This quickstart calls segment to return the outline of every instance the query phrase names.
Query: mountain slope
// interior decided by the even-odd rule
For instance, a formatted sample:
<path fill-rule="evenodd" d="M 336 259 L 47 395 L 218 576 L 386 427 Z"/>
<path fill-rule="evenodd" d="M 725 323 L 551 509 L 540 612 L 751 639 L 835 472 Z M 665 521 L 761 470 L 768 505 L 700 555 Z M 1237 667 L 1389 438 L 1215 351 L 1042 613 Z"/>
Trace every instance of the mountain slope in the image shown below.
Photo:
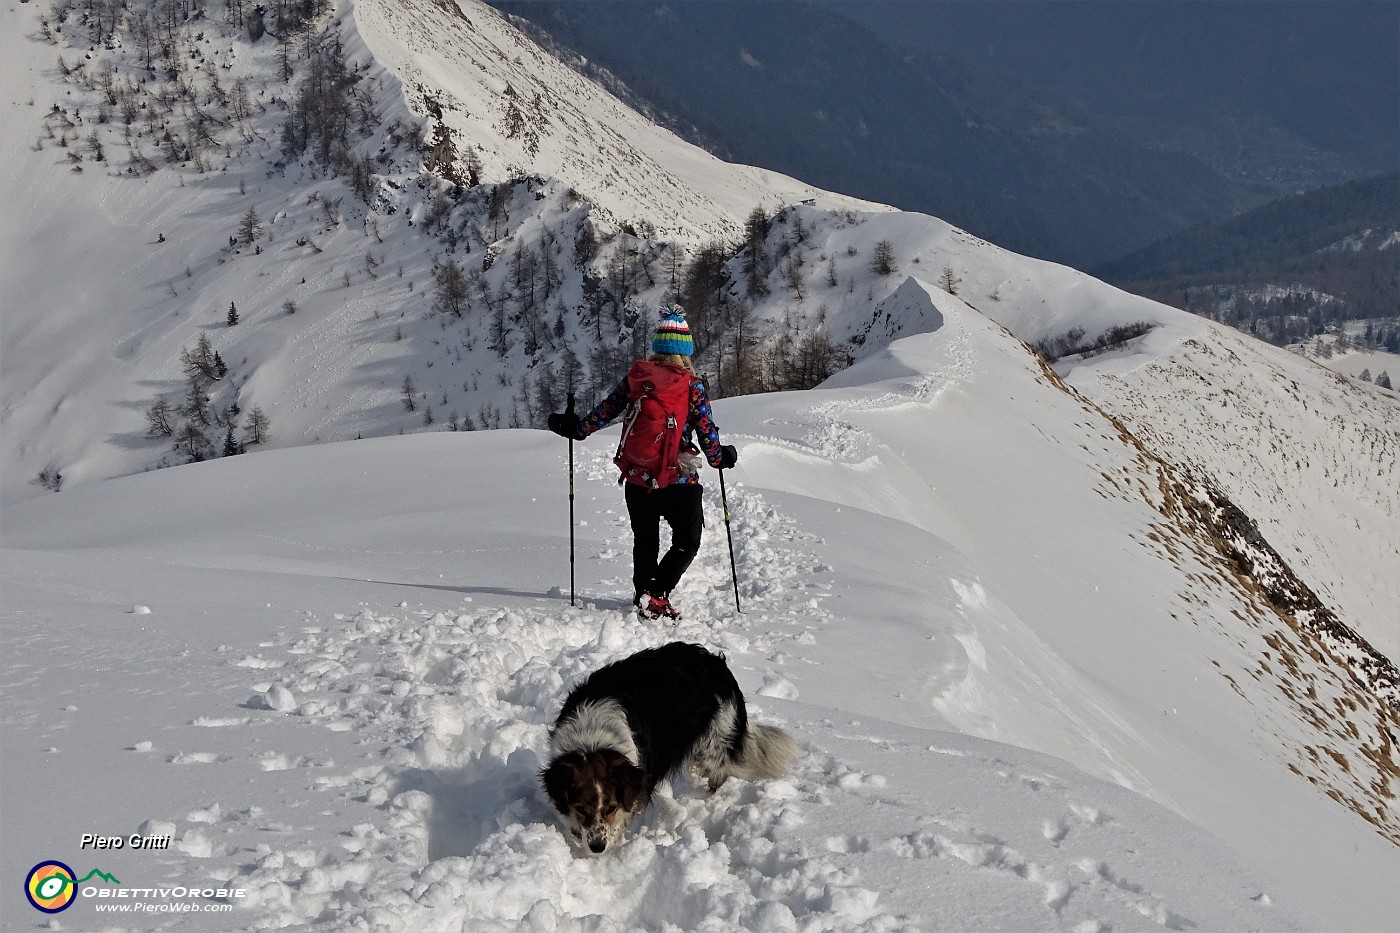
<path fill-rule="evenodd" d="M 1150 147 L 1191 154 L 1225 176 L 1281 196 L 1400 166 L 1400 90 L 1390 78 L 1400 50 L 1400 14 L 1392 4 L 1314 0 L 1264 5 L 1236 0 L 1203 4 L 1182 0 L 1110 5 L 1074 0 L 1046 4 L 1029 0 L 1005 0 L 999 4 L 878 2 L 857 4 L 827 3 L 904 49 L 936 48 L 963 58 L 974 66 L 1052 94 L 1111 121 Z"/>
<path fill-rule="evenodd" d="M 871 32 L 849 11 L 808 3 L 495 3 L 571 49 L 580 64 L 624 81 L 629 90 L 738 161 L 767 165 L 833 189 L 941 217 L 1023 253 L 1078 265 L 1092 264 L 1215 215 L 1222 207 L 1253 195 L 1192 158 L 1143 146 L 1095 118 L 1028 88 L 997 88 L 1005 94 L 987 93 L 991 81 L 965 73 L 957 62 L 891 45 Z"/>
<path fill-rule="evenodd" d="M 679 231 L 738 221 L 749 201 L 810 192 L 777 176 L 725 165 L 659 131 L 536 49 L 486 6 L 392 5 L 365 0 L 336 12 L 326 25 L 384 109 L 378 135 L 356 145 L 380 146 L 370 201 L 359 202 L 311 159 L 287 161 L 274 172 L 256 144 L 235 148 L 217 173 L 180 165 L 138 177 L 109 177 L 97 162 L 75 176 L 49 142 L 34 149 L 12 134 L 5 185 L 17 209 L 4 226 L 6 294 L 23 296 L 5 307 L 3 492 L 8 500 L 41 494 L 34 477 L 61 475 L 67 486 L 189 459 L 147 432 L 151 400 L 185 405 L 189 396 L 181 357 L 206 336 L 231 373 L 211 387 L 215 444 L 233 405 L 270 415 L 273 447 L 400 432 L 531 423 L 562 398 L 561 379 L 584 394 L 605 390 L 648 327 L 647 307 L 678 290 L 664 270 L 675 245 L 618 229 L 637 210 Z M 702 340 L 701 360 L 722 394 L 744 388 L 736 370 L 744 355 L 822 335 L 834 345 L 827 362 L 879 352 L 892 338 L 931 327 L 921 289 L 904 279 L 940 280 L 1029 344 L 1145 321 L 1153 330 L 1113 355 L 1061 364 L 1073 382 L 1152 441 L 1157 455 L 1201 470 L 1299 556 L 1295 568 L 1340 616 L 1394 657 L 1397 556 L 1382 546 L 1354 559 L 1344 529 L 1377 535 L 1394 516 L 1394 408 L 1369 389 L 1338 390 L 1246 342 L 1236 353 L 1258 365 L 1222 367 L 1203 392 L 1282 401 L 1297 410 L 1261 435 L 1260 409 L 1222 410 L 1226 426 L 1204 432 L 1192 384 L 1211 363 L 1192 356 L 1200 341 L 1217 342 L 1198 319 L 1123 293 L 1067 268 L 1016 256 L 936 219 L 916 214 L 855 210 L 837 196 L 772 214 L 762 235 L 736 254 L 724 250 L 703 303 L 688 302 Z M 549 91 L 551 122 L 539 131 L 534 156 L 563 179 L 534 176 L 457 190 L 422 167 L 435 156 L 409 145 L 404 125 L 417 124 L 426 140 L 456 139 L 451 172 L 465 171 L 470 143 L 487 177 L 529 157 L 527 136 L 503 136 L 499 112 Z M 40 95 L 56 77 L 28 9 L 8 13 L 31 26 L 5 31 L 15 89 Z M 569 139 L 618 140 L 609 125 L 623 126 L 640 156 L 621 160 L 641 180 L 604 184 L 621 163 L 580 159 Z M 276 47 L 233 40 L 232 51 L 208 53 L 256 88 L 276 70 Z M 454 262 L 472 285 L 463 311 L 445 313 L 432 282 Z M 246 208 L 259 209 L 268 232 L 257 243 L 228 242 Z M 530 273 L 527 293 L 521 269 L 550 255 L 555 279 Z M 275 137 L 281 116 L 270 106 L 253 127 Z M 882 243 L 889 244 L 891 270 L 877 271 L 871 261 Z M 10 104 L 18 116 L 44 109 L 17 95 Z M 1316 505 L 1305 518 L 1289 506 L 1304 494 Z M 1180 359 L 1170 381 L 1149 363 Z M 1300 398 L 1284 386 L 1300 380 L 1318 390 Z M 1242 469 L 1237 437 L 1258 452 Z M 243 321 L 229 328 L 223 312 L 236 302 Z M 583 258 L 584 235 L 596 235 L 595 258 Z M 756 335 L 743 330 L 745 314 L 765 324 Z M 415 117 L 409 99 L 441 116 Z M 616 271 L 634 283 L 612 293 Z"/>
<path fill-rule="evenodd" d="M 1034 346 L 1078 329 L 1088 342 L 1118 327 L 1142 322 L 1147 332 L 1106 353 L 1068 356 L 1054 364 L 1073 386 L 1125 423 L 1157 455 L 1209 479 L 1264 528 L 1266 536 L 1331 609 L 1390 658 L 1400 657 L 1400 552 L 1388 531 L 1399 512 L 1400 397 L 1365 383 L 1340 377 L 1307 360 L 1184 312 L 1125 293 L 1073 270 L 1011 254 L 933 218 L 904 213 L 844 217 L 799 207 L 776 222 L 768 237 L 770 255 L 786 244 L 792 256 L 806 255 L 802 276 L 807 296 L 800 304 L 779 268 L 768 274 L 768 294 L 755 300 L 755 311 L 777 321 L 799 308 L 857 357 L 879 352 L 891 339 L 936 328 L 942 319 L 926 298 L 926 283 L 951 273 L 957 296 Z M 890 242 L 899 272 L 883 277 L 866 268 L 872 243 Z M 838 285 L 829 286 L 820 258 L 839 263 Z"/>
<path fill-rule="evenodd" d="M 1113 281 L 1161 280 L 1202 273 L 1241 272 L 1299 262 L 1322 251 L 1345 249 L 1350 241 L 1354 250 L 1380 250 L 1400 217 L 1400 173 L 1387 173 L 1281 199 L 1196 230 L 1187 231 L 1095 268 L 1095 273 Z M 1380 235 L 1366 238 L 1367 231 L 1374 231 Z"/>
<path fill-rule="evenodd" d="M 424 98 L 431 97 L 441 112 L 440 122 L 460 143 L 480 150 L 486 178 L 535 173 L 562 180 L 576 188 L 611 220 L 653 225 L 662 238 L 696 244 L 710 238 L 733 236 L 747 212 L 760 203 L 780 204 L 815 198 L 825 206 L 870 208 L 876 205 L 827 192 L 771 171 L 723 162 L 646 120 L 597 85 L 582 78 L 533 43 L 484 3 L 422 0 L 394 4 L 383 0 L 356 0 L 355 23 L 377 62 L 394 74 L 412 111 L 425 114 Z"/>
<path fill-rule="evenodd" d="M 761 201 L 816 200 L 835 207 L 873 207 L 767 172 L 724 164 L 645 121 L 541 53 L 484 5 L 338 3 L 304 25 L 307 54 L 291 56 L 292 80 L 284 80 L 278 43 L 211 17 L 179 25 L 174 82 L 142 66 L 138 18 L 90 53 L 82 14 L 25 6 L 6 11 L 4 73 L 9 121 L 26 130 L 5 136 L 2 193 L 10 206 L 0 227 L 5 327 L 3 495 L 6 501 L 39 494 L 39 474 L 74 484 L 219 454 L 230 426 L 241 442 L 255 406 L 271 420 L 269 443 L 279 446 L 423 429 L 430 410 L 438 426 L 523 424 L 536 420 L 538 379 L 547 368 L 565 364 L 564 347 L 605 382 L 590 353 L 629 353 L 637 315 L 660 302 L 662 253 L 680 265 L 692 245 L 738 231 L 744 215 Z M 181 359 L 203 336 L 228 365 L 228 376 L 203 388 L 213 415 L 199 418 L 204 449 L 172 451 L 172 437 L 147 437 L 151 405 L 187 406 L 192 396 Z M 312 143 L 295 148 L 309 84 L 336 59 L 347 76 L 346 111 L 364 117 L 327 162 Z M 585 288 L 605 280 L 611 263 L 623 272 L 636 299 L 619 295 L 610 308 L 588 304 Z M 512 136 L 500 129 L 511 80 L 539 123 Z M 468 294 L 455 313 L 443 313 L 435 283 L 446 265 L 454 264 Z M 542 284 L 526 308 L 517 260 L 528 260 Z M 125 104 L 152 117 L 117 119 Z M 106 104 L 105 73 L 121 106 Z M 260 231 L 243 237 L 250 210 Z M 453 183 L 476 171 L 480 185 Z M 232 305 L 241 323 L 226 325 Z"/>
<path fill-rule="evenodd" d="M 1167 302 L 1282 345 L 1298 343 L 1310 336 L 1342 333 L 1367 343 L 1373 348 L 1400 348 L 1400 323 L 1395 312 L 1400 279 L 1400 175 L 1392 173 L 1292 196 L 1175 236 L 1097 268 L 1094 273 L 1129 290 Z"/>
<path fill-rule="evenodd" d="M 401 930 L 691 927 L 697 917 L 748 928 L 924 929 L 946 921 L 1026 929 L 1384 929 L 1398 849 L 1328 792 L 1348 795 L 1371 774 L 1368 759 L 1278 702 L 1279 684 L 1250 674 L 1274 637 L 1248 590 L 1208 582 L 1223 566 L 1162 512 L 1169 473 L 1037 363 L 1020 342 L 955 299 L 928 291 L 943 326 L 894 343 L 819 391 L 722 400 L 716 418 L 742 456 L 728 487 L 744 616 L 733 614 L 724 536 L 713 521 L 701 557 L 676 596 L 688 617 L 678 629 L 649 630 L 625 616 L 627 538 L 605 437 L 577 446 L 580 608 L 568 608 L 563 444 L 540 431 L 422 436 L 278 451 L 87 486 L 9 509 L 4 533 L 7 606 L 5 781 L 44 784 L 74 805 L 40 817 L 7 794 L 4 822 L 57 853 L 119 800 L 122 819 L 169 831 L 179 843 L 166 855 L 123 852 L 102 863 L 144 883 L 197 876 L 246 887 L 232 917 L 192 916 L 190 928 L 343 928 L 362 921 Z M 657 803 L 616 860 L 572 856 L 535 784 L 545 727 L 567 684 L 602 662 L 674 636 L 702 641 L 728 653 L 760 719 L 784 723 L 807 751 L 790 782 L 729 786 L 707 799 L 681 781 Z M 1345 716 L 1368 742 L 1375 710 L 1334 661 L 1286 646 L 1278 653 L 1320 697 L 1362 704 Z M 1327 747 L 1346 757 L 1351 774 L 1329 756 L 1292 774 L 1290 748 Z M 107 704 L 80 695 L 94 669 L 114 689 Z M 7 846 L 7 871 L 41 855 Z"/>
<path fill-rule="evenodd" d="M 1400 595 L 1395 582 L 1400 571 L 1400 547 L 1391 531 L 1400 515 L 1400 484 L 1396 466 L 1400 448 L 1400 401 L 1390 392 L 1335 375 L 1313 363 L 1216 325 L 1157 359 L 1128 361 L 1070 372 L 1070 380 L 1123 419 L 1146 443 L 1213 478 L 1235 503 L 1260 522 L 1266 536 L 1329 605 L 1391 659 L 1400 657 Z M 1338 547 L 1343 540 L 1361 545 Z"/>

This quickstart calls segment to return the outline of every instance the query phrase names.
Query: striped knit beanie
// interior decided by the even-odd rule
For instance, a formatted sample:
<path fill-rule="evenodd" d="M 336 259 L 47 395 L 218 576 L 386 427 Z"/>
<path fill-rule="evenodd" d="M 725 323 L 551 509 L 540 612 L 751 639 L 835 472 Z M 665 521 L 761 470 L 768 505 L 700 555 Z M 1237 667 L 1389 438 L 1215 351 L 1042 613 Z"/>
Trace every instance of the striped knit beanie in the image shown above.
<path fill-rule="evenodd" d="M 655 332 L 652 344 L 652 352 L 660 354 L 674 354 L 684 356 L 692 356 L 694 348 L 691 334 L 685 318 L 685 310 L 676 304 L 662 309 L 662 317 Z"/>

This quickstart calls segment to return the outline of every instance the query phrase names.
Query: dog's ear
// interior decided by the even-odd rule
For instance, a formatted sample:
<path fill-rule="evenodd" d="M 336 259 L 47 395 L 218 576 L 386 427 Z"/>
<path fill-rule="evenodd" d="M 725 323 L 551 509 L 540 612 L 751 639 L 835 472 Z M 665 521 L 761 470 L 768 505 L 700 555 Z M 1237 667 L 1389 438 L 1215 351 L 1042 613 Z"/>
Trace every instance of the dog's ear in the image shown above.
<path fill-rule="evenodd" d="M 646 779 L 644 771 L 619 754 L 613 769 L 614 788 L 619 804 L 623 810 L 633 814 L 644 808 L 647 801 L 645 785 Z"/>
<path fill-rule="evenodd" d="M 569 790 L 573 782 L 573 776 L 574 768 L 562 757 L 552 762 L 539 773 L 542 786 L 551 800 L 561 812 L 566 808 L 568 802 Z"/>

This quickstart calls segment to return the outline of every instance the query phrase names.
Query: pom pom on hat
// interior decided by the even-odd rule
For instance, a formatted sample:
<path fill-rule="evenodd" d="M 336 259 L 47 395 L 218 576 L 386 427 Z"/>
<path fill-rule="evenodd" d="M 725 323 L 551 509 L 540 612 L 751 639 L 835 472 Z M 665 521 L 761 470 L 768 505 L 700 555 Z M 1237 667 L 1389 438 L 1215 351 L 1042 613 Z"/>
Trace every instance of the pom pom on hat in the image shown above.
<path fill-rule="evenodd" d="M 685 318 L 685 310 L 676 304 L 662 309 L 662 318 L 657 326 L 652 344 L 652 352 L 660 354 L 674 354 L 684 356 L 692 356 L 694 348 L 691 334 Z"/>

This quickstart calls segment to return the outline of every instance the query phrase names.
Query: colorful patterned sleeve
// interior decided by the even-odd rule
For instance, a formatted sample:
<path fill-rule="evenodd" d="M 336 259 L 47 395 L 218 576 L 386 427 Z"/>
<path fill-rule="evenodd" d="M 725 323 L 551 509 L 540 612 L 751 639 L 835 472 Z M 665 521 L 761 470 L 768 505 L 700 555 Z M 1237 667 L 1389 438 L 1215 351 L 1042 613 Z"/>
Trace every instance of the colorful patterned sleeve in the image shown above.
<path fill-rule="evenodd" d="M 717 427 L 714 423 L 707 393 L 703 383 L 697 380 L 692 384 L 690 400 L 690 415 L 688 427 L 694 429 L 698 444 L 712 467 L 719 468 L 721 463 L 720 437 Z"/>
<path fill-rule="evenodd" d="M 630 400 L 628 382 L 625 377 L 612 392 L 594 409 L 580 420 L 576 437 L 580 440 L 603 428 L 624 411 Z"/>

